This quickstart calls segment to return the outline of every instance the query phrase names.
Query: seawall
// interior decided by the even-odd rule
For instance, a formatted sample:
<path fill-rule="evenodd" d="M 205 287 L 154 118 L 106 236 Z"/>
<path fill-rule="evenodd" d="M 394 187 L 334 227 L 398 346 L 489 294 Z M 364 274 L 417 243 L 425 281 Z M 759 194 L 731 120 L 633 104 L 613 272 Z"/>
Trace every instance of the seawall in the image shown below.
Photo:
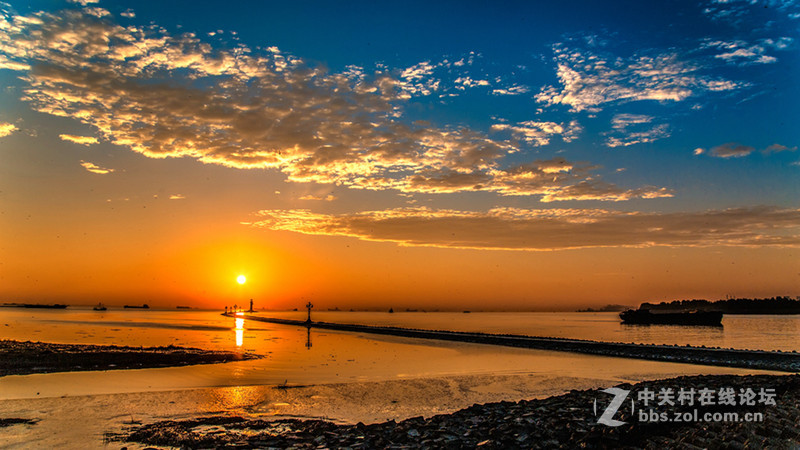
<path fill-rule="evenodd" d="M 441 340 L 567 352 L 693 364 L 733 367 L 800 373 L 800 354 L 796 353 L 680 346 L 622 343 L 560 338 L 450 331 L 442 330 L 427 330 L 393 327 L 306 321 L 263 317 L 250 314 L 237 315 L 247 320 L 295 326 L 351 332 L 397 336 L 411 338 Z M 230 313 L 222 315 L 234 317 Z"/>

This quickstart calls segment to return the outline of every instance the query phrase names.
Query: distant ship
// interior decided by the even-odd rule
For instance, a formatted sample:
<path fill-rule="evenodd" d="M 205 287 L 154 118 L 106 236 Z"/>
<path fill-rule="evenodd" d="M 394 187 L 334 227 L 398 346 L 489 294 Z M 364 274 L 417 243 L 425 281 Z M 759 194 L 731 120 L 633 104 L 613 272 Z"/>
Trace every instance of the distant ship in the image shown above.
<path fill-rule="evenodd" d="M 22 304 L 21 306 L 25 308 L 30 308 L 51 309 L 66 309 L 68 305 L 62 304 Z"/>
<path fill-rule="evenodd" d="M 721 326 L 721 321 L 724 313 L 717 311 L 698 311 L 676 312 L 653 313 L 648 309 L 640 309 L 636 310 L 630 309 L 619 314 L 623 324 L 657 324 L 680 325 L 707 326 Z"/>
<path fill-rule="evenodd" d="M 150 308 L 148 304 L 144 304 L 140 306 L 136 305 L 124 305 L 124 308 L 127 309 L 148 309 Z"/>
<path fill-rule="evenodd" d="M 106 311 L 107 309 L 107 308 L 103 303 L 99 303 L 92 309 L 95 311 Z"/>

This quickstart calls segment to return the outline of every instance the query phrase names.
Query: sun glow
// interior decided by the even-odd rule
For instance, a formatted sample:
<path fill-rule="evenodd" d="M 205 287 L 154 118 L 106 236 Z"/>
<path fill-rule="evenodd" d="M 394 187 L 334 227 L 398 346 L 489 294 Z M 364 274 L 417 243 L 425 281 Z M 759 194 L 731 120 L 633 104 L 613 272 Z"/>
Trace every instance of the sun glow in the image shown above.
<path fill-rule="evenodd" d="M 239 275 L 236 279 L 237 283 L 241 285 L 245 283 L 246 281 L 246 277 L 243 275 Z"/>

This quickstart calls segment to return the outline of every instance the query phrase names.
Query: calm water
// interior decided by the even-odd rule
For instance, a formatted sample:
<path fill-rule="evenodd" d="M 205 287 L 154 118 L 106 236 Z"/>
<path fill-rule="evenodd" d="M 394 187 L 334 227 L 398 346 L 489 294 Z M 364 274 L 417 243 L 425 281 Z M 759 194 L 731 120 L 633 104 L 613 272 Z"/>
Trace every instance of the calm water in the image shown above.
<path fill-rule="evenodd" d="M 514 312 L 432 313 L 410 312 L 383 313 L 371 312 L 325 312 L 314 313 L 314 320 L 347 323 L 394 326 L 438 330 L 517 334 L 535 336 L 568 338 L 615 342 L 683 345 L 687 344 L 729 348 L 763 350 L 800 351 L 800 316 L 784 315 L 728 315 L 723 318 L 723 327 L 662 326 L 622 325 L 617 313 L 536 313 Z M 303 320 L 306 312 L 262 313 L 262 314 Z"/>
<path fill-rule="evenodd" d="M 341 312 L 323 311 L 314 313 L 314 320 L 330 322 L 393 326 L 437 330 L 470 331 L 595 340 L 599 341 L 708 346 L 743 349 L 800 351 L 800 316 L 786 315 L 728 315 L 723 318 L 723 327 L 658 326 L 622 325 L 616 313 L 523 313 L 487 312 L 463 313 L 441 312 L 428 313 L 416 312 Z M 42 310 L 2 308 L 0 312 L 0 338 L 9 339 L 37 340 L 62 343 L 84 343 L 130 345 L 183 345 L 214 349 L 231 350 L 251 342 L 263 331 L 287 330 L 287 328 L 263 323 L 243 323 L 237 326 L 234 320 L 220 316 L 219 311 L 131 310 L 113 310 L 97 312 L 88 309 Z M 260 312 L 258 315 L 304 320 L 305 311 L 289 312 Z"/>
<path fill-rule="evenodd" d="M 754 371 L 480 345 L 317 330 L 224 318 L 216 311 L 111 310 L 97 313 L 88 309 L 36 310 L 1 308 L 0 313 L 0 338 L 66 343 L 148 346 L 176 345 L 257 353 L 264 358 L 236 363 L 153 369 L 79 372 L 0 377 L 0 416 L 41 418 L 37 425 L 0 428 L 0 442 L 11 448 L 104 447 L 103 432 L 121 430 L 129 420 L 176 419 L 211 413 L 269 416 L 321 417 L 344 422 L 369 422 L 451 412 L 474 403 L 549 396 L 577 388 L 598 387 L 685 374 L 758 373 Z M 612 341 L 796 350 L 800 323 L 795 317 L 726 317 L 722 329 L 674 327 L 633 327 L 620 325 L 614 313 L 383 313 L 315 312 L 314 320 L 437 329 L 523 334 Z M 292 318 L 305 318 L 302 312 L 258 314 Z M 273 388 L 282 383 L 300 387 L 290 390 Z"/>

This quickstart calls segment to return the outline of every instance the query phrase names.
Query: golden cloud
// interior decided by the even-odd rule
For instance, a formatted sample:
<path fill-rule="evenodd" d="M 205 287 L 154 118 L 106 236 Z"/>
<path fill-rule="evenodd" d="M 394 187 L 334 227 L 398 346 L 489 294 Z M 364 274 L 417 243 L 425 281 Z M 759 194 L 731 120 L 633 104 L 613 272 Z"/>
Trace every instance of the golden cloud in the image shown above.
<path fill-rule="evenodd" d="M 380 68 L 370 73 L 352 66 L 344 73 L 331 73 L 272 47 L 255 52 L 241 45 L 231 49 L 218 49 L 191 33 L 172 35 L 160 27 L 121 26 L 105 10 L 94 8 L 0 18 L 0 55 L 7 61 L 6 67 L 23 72 L 21 79 L 27 84 L 22 98 L 43 114 L 73 118 L 96 129 L 103 139 L 152 158 L 187 157 L 206 163 L 241 169 L 260 168 L 280 171 L 292 182 L 330 183 L 360 189 L 431 193 L 486 191 L 502 195 L 539 196 L 545 201 L 590 199 L 614 201 L 672 195 L 661 188 L 624 189 L 601 181 L 588 164 L 563 160 L 558 167 L 537 162 L 512 166 L 506 157 L 520 154 L 523 146 L 546 145 L 556 135 L 567 143 L 581 132 L 579 123 L 523 122 L 512 125 L 497 125 L 489 132 L 509 137 L 499 139 L 475 130 L 404 122 L 404 101 L 414 93 L 439 89 L 434 82 L 417 85 L 439 66 L 425 62 L 401 71 Z M 96 138 L 62 134 L 62 139 L 86 145 L 96 142 Z"/>
<path fill-rule="evenodd" d="M 0 122 L 0 137 L 4 137 L 9 135 L 13 133 L 13 132 L 17 130 L 17 127 L 13 124 Z"/>
<path fill-rule="evenodd" d="M 308 210 L 262 210 L 250 225 L 277 231 L 288 231 L 311 235 L 348 236 L 369 241 L 394 242 L 401 245 L 453 248 L 539 251 L 597 247 L 706 246 L 800 246 L 800 210 L 761 207 L 676 213 L 647 213 L 623 212 L 599 209 L 536 209 L 498 208 L 483 212 L 448 210 L 435 210 L 422 207 L 394 209 L 335 215 L 314 213 Z"/>
<path fill-rule="evenodd" d="M 81 166 L 85 168 L 89 172 L 97 174 L 108 174 L 114 172 L 114 169 L 104 168 L 93 163 L 85 161 L 81 161 Z"/>
<path fill-rule="evenodd" d="M 59 136 L 62 140 L 88 146 L 89 145 L 96 144 L 99 142 L 97 138 L 89 136 L 78 136 L 66 134 L 60 134 Z"/>

